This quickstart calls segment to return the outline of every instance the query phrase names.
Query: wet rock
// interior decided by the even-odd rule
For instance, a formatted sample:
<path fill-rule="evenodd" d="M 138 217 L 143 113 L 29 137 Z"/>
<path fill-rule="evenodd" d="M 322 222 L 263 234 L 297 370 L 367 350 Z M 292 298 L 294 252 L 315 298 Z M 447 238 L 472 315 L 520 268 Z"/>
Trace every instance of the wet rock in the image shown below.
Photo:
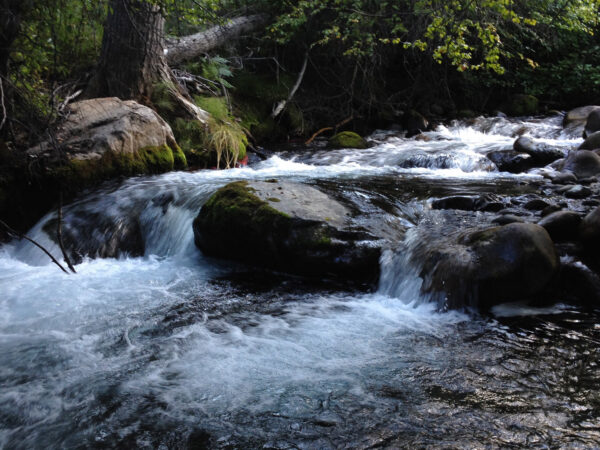
<path fill-rule="evenodd" d="M 560 173 L 552 177 L 552 183 L 555 184 L 564 185 L 569 184 L 573 184 L 577 183 L 577 178 L 572 172 L 566 171 L 561 173 Z"/>
<path fill-rule="evenodd" d="M 410 110 L 404 114 L 403 119 L 403 125 L 407 132 L 406 136 L 411 137 L 421 133 L 427 130 L 429 126 L 429 122 L 423 115 L 418 112 L 414 110 Z"/>
<path fill-rule="evenodd" d="M 496 212 L 506 207 L 503 203 L 498 201 L 494 196 L 481 196 L 477 197 L 465 196 L 452 196 L 432 201 L 432 209 L 440 210 L 441 209 L 453 209 L 467 211 L 485 211 Z"/>
<path fill-rule="evenodd" d="M 600 109 L 594 110 L 588 115 L 583 134 L 583 137 L 586 138 L 592 134 L 596 132 L 600 131 Z"/>
<path fill-rule="evenodd" d="M 535 166 L 533 159 L 530 155 L 511 150 L 502 150 L 488 153 L 486 156 L 495 164 L 499 171 L 513 173 L 521 173 L 526 171 Z"/>
<path fill-rule="evenodd" d="M 564 192 L 565 197 L 576 199 L 581 199 L 589 197 L 592 193 L 592 191 L 587 187 L 580 185 L 576 185 Z"/>
<path fill-rule="evenodd" d="M 532 199 L 523 205 L 524 208 L 531 211 L 540 211 L 548 207 L 549 203 L 541 199 Z"/>
<path fill-rule="evenodd" d="M 581 221 L 582 220 L 579 214 L 571 211 L 559 211 L 548 215 L 538 222 L 538 225 L 544 227 L 554 241 L 559 241 L 574 240 L 578 239 L 578 232 Z"/>
<path fill-rule="evenodd" d="M 442 247 L 437 248 L 429 254 L 423 267 L 424 291 L 432 293 L 445 293 L 445 306 L 449 308 L 474 307 L 486 310 L 498 303 L 530 298 L 544 289 L 558 269 L 559 261 L 553 242 L 545 229 L 539 225 L 522 223 L 514 223 L 507 225 L 468 233 Z"/>
<path fill-rule="evenodd" d="M 62 226 L 63 244 L 73 263 L 78 264 L 85 258 L 117 258 L 125 255 L 137 257 L 143 255 L 145 251 L 145 244 L 142 231 L 136 213 L 129 217 L 123 216 L 115 217 L 87 212 L 77 213 L 69 216 Z M 58 245 L 57 232 L 57 219 L 50 219 L 43 228 L 47 235 Z"/>
<path fill-rule="evenodd" d="M 594 244 L 600 244 L 600 208 L 596 208 L 596 209 L 587 215 L 582 221 L 580 227 L 580 235 L 583 241 Z"/>
<path fill-rule="evenodd" d="M 515 215 L 510 214 L 506 214 L 498 217 L 492 220 L 492 224 L 493 223 L 500 225 L 506 225 L 512 223 L 523 223 L 526 221 L 521 217 L 519 217 Z"/>
<path fill-rule="evenodd" d="M 579 107 L 569 111 L 564 117 L 563 122 L 563 127 L 569 127 L 584 126 L 587 121 L 588 116 L 595 110 L 600 110 L 600 106 L 585 106 L 583 107 Z"/>
<path fill-rule="evenodd" d="M 328 147 L 336 149 L 347 148 L 365 149 L 368 148 L 368 144 L 366 140 L 356 133 L 349 131 L 343 131 L 330 138 L 328 142 Z"/>
<path fill-rule="evenodd" d="M 554 297 L 558 295 L 561 300 L 593 308 L 600 306 L 600 279 L 597 274 L 581 263 L 570 262 L 562 265 L 555 281 L 550 287 L 551 291 L 548 295 Z"/>
<path fill-rule="evenodd" d="M 600 132 L 596 132 L 587 136 L 587 137 L 584 142 L 583 142 L 579 148 L 581 150 L 593 150 L 600 149 Z"/>
<path fill-rule="evenodd" d="M 600 174 L 600 156 L 591 151 L 585 150 L 580 150 L 571 152 L 565 160 L 562 166 L 562 170 L 571 172 L 578 178 L 588 178 Z"/>
<path fill-rule="evenodd" d="M 477 209 L 477 203 L 479 199 L 478 197 L 458 196 L 453 196 L 451 197 L 443 198 L 432 202 L 432 209 L 440 210 L 441 209 L 454 209 L 468 211 L 473 211 Z"/>
<path fill-rule="evenodd" d="M 513 147 L 514 151 L 521 153 L 525 153 L 531 156 L 533 165 L 545 166 L 565 156 L 562 150 L 553 148 L 545 144 L 534 141 L 531 137 L 521 136 L 514 142 Z"/>
<path fill-rule="evenodd" d="M 561 206 L 557 205 L 549 205 L 541 211 L 541 216 L 544 217 L 553 213 L 561 210 L 562 208 Z"/>
<path fill-rule="evenodd" d="M 365 232 L 350 229 L 350 214 L 346 207 L 314 188 L 301 184 L 273 180 L 273 182 L 240 182 L 230 183 L 216 192 L 202 208 L 194 223 L 195 244 L 207 255 L 238 261 L 301 275 L 325 277 L 331 276 L 373 284 L 378 279 L 380 250 L 377 238 Z"/>

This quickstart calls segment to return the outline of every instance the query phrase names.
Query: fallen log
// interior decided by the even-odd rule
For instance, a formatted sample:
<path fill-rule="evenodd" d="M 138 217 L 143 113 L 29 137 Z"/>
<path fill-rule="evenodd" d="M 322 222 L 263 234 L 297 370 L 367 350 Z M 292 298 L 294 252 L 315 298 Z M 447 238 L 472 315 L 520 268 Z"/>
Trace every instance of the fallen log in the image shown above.
<path fill-rule="evenodd" d="M 268 16 L 263 14 L 256 15 L 239 17 L 234 19 L 223 25 L 214 26 L 204 31 L 191 35 L 167 41 L 165 51 L 165 55 L 167 62 L 170 66 L 175 66 L 184 62 L 195 58 L 216 48 L 225 44 L 229 41 L 237 38 L 244 33 L 249 33 L 267 24 Z"/>

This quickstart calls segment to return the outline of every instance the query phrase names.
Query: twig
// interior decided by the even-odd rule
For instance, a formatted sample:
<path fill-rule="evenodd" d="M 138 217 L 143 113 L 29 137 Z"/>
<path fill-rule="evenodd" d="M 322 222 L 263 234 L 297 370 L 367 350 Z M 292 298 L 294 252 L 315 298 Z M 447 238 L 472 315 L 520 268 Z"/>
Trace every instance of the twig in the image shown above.
<path fill-rule="evenodd" d="M 287 105 L 292 99 L 296 92 L 299 88 L 301 84 L 305 74 L 307 67 L 309 54 L 306 52 L 303 64 L 298 76 L 295 84 L 289 94 L 288 98 L 278 103 L 278 104 L 274 109 L 271 116 L 274 119 L 280 115 Z"/>
<path fill-rule="evenodd" d="M 0 123 L 0 130 L 3 128 L 6 122 L 7 117 L 7 113 L 4 99 L 4 95 L 3 82 L 2 77 L 0 77 L 0 102 L 2 109 L 2 119 Z"/>
<path fill-rule="evenodd" d="M 76 274 L 77 273 L 64 246 L 63 239 L 62 230 L 63 212 L 62 208 L 63 206 L 63 196 L 62 191 L 59 194 L 58 220 L 57 221 L 57 239 L 64 259 L 72 273 Z"/>
<path fill-rule="evenodd" d="M 36 246 L 46 254 L 51 259 L 53 263 L 57 265 L 64 273 L 69 274 L 69 273 L 48 250 L 31 238 L 25 235 L 14 230 L 4 222 L 0 220 L 0 225 L 4 227 L 9 235 L 10 236 L 19 240 L 24 239 L 30 242 Z"/>
<path fill-rule="evenodd" d="M 321 134 L 327 131 L 333 130 L 335 128 L 331 127 L 324 127 L 326 128 L 322 128 L 312 135 L 305 143 L 305 145 L 310 145 L 314 140 L 317 137 Z"/>
<path fill-rule="evenodd" d="M 311 136 L 311 138 L 306 141 L 304 145 L 310 145 L 314 140 L 317 137 L 321 134 L 327 131 L 335 130 L 335 133 L 341 127 L 354 119 L 354 116 L 350 116 L 339 123 L 334 126 L 336 127 L 326 127 L 319 130 Z"/>

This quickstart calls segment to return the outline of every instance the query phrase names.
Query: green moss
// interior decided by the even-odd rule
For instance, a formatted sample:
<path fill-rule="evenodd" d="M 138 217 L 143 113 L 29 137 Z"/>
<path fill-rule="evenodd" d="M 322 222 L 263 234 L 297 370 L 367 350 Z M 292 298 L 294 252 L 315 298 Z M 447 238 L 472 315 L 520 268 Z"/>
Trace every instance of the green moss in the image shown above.
<path fill-rule="evenodd" d="M 174 168 L 174 169 L 178 170 L 182 170 L 186 168 L 187 166 L 187 159 L 185 154 L 181 148 L 177 145 L 173 150 Z"/>
<path fill-rule="evenodd" d="M 368 144 L 361 136 L 356 133 L 349 131 L 345 131 L 335 135 L 329 140 L 328 145 L 331 148 L 351 148 L 364 149 L 368 148 Z"/>
<path fill-rule="evenodd" d="M 538 112 L 539 102 L 535 96 L 521 94 L 511 97 L 506 107 L 507 113 L 512 116 L 522 116 L 533 115 Z"/>
<path fill-rule="evenodd" d="M 129 176 L 141 174 L 150 174 L 161 173 L 173 170 L 175 162 L 174 153 L 169 146 L 145 147 L 134 153 L 122 153 L 106 152 L 100 159 L 74 159 L 62 166 L 54 169 L 49 176 L 60 185 L 75 188 L 86 187 L 108 179 L 123 176 Z"/>
<path fill-rule="evenodd" d="M 277 203 L 281 201 L 279 198 L 271 197 L 266 199 L 268 200 L 268 201 Z"/>
<path fill-rule="evenodd" d="M 206 215 L 204 219 L 214 225 L 218 225 L 223 224 L 228 226 L 232 223 L 244 223 L 251 227 L 255 225 L 259 228 L 266 226 L 271 227 L 280 225 L 290 219 L 290 216 L 269 206 L 268 203 L 254 195 L 245 181 L 231 183 L 219 189 L 207 202 L 203 208 L 203 210 Z"/>
<path fill-rule="evenodd" d="M 170 147 L 165 145 L 158 147 L 147 147 L 143 148 L 138 151 L 138 156 L 145 165 L 145 170 L 141 173 L 164 173 L 173 170 L 174 166 L 174 158 L 173 153 Z"/>

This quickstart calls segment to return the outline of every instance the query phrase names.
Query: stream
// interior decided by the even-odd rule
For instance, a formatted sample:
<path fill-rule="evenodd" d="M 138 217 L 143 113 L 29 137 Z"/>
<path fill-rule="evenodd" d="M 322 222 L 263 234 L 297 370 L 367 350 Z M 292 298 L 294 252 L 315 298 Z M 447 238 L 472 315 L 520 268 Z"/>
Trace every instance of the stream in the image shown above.
<path fill-rule="evenodd" d="M 0 449 L 57 448 L 258 448 L 281 449 L 381 448 L 478 448 L 482 447 L 583 448 L 600 447 L 600 311 L 583 310 L 560 301 L 552 307 L 536 308 L 514 302 L 495 307 L 488 317 L 465 311 L 447 311 L 420 291 L 422 280 L 412 257 L 419 243 L 468 226 L 489 224 L 494 213 L 431 209 L 431 200 L 451 195 L 485 195 L 509 198 L 539 193 L 545 168 L 518 174 L 499 172 L 485 154 L 493 150 L 510 149 L 517 135 L 525 134 L 567 152 L 583 141 L 563 130 L 560 117 L 527 119 L 485 118 L 443 126 L 424 134 L 427 140 L 406 139 L 394 131 L 378 131 L 368 138 L 374 146 L 366 150 L 289 147 L 245 168 L 217 171 L 177 172 L 110 183 L 86 193 L 64 208 L 65 228 L 83 248 L 77 275 L 64 275 L 37 248 L 25 242 L 13 242 L 0 247 Z M 235 180 L 266 180 L 275 178 L 310 184 L 350 206 L 355 223 L 388 236 L 391 244 L 381 257 L 381 279 L 375 291 L 329 279 L 311 280 L 205 257 L 194 245 L 192 222 L 205 201 L 220 187 Z M 84 248 L 102 248 L 111 234 L 124 250 L 118 258 L 88 258 Z M 27 233 L 59 256 L 60 251 L 43 229 L 57 216 L 53 211 Z M 126 254 L 132 239 L 132 229 L 143 238 L 143 257 Z"/>

